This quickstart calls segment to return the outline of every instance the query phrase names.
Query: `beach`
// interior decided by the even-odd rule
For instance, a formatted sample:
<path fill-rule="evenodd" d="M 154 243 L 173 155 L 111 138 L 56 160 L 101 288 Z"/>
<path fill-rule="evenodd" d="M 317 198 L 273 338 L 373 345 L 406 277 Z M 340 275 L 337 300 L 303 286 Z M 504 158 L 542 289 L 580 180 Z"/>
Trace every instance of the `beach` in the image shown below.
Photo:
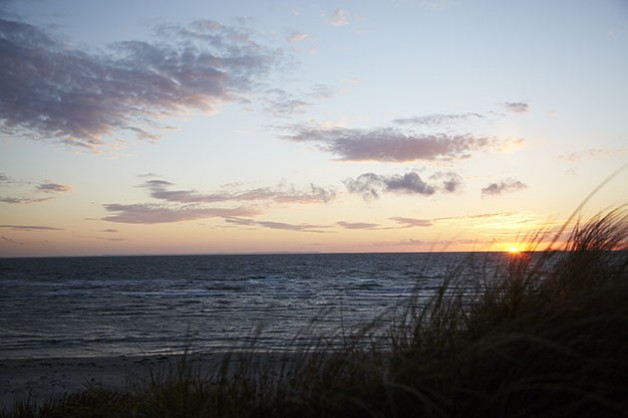
<path fill-rule="evenodd" d="M 166 371 L 170 365 L 175 365 L 176 356 L 128 357 L 73 358 L 18 359 L 0 360 L 0 408 L 7 409 L 12 407 L 16 401 L 30 399 L 31 402 L 38 404 L 48 399 L 61 397 L 65 394 L 79 391 L 91 386 L 110 388 L 123 388 L 135 381 L 140 381 L 148 376 L 151 370 Z"/>
<path fill-rule="evenodd" d="M 181 359 L 180 355 L 160 355 L 158 356 L 129 356 L 86 358 L 10 359 L 0 360 L 0 409 L 10 409 L 16 401 L 30 399 L 31 403 L 40 404 L 49 399 L 57 399 L 66 394 L 73 393 L 91 387 L 99 387 L 113 389 L 123 389 L 135 384 L 140 384 L 152 374 L 166 375 L 171 370 L 175 370 Z M 200 366 L 201 373 L 213 374 L 222 361 L 222 355 L 204 354 L 190 358 L 194 365 Z"/>
<path fill-rule="evenodd" d="M 108 357 L 17 359 L 0 360 L 0 410 L 12 409 L 16 401 L 28 400 L 33 404 L 39 405 L 48 400 L 60 399 L 65 395 L 75 393 L 88 388 L 120 389 L 141 388 L 151 376 L 163 381 L 180 369 L 183 359 L 183 355 L 153 355 L 151 356 L 122 356 Z M 235 352 L 229 357 L 229 371 L 237 370 L 241 360 L 251 361 L 260 366 L 260 370 L 267 370 L 271 375 L 278 376 L 282 367 L 294 364 L 297 356 L 293 353 Z M 186 370 L 198 373 L 201 378 L 210 379 L 218 374 L 225 361 L 225 353 L 196 353 L 185 356 Z"/>

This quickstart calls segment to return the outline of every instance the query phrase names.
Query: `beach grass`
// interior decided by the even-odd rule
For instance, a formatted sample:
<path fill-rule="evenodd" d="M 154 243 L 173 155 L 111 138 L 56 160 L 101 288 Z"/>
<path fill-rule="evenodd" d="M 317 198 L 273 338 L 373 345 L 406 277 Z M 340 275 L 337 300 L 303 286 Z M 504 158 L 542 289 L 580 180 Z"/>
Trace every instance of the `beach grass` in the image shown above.
<path fill-rule="evenodd" d="M 252 346 L 228 355 L 211 373 L 202 373 L 192 360 L 192 354 L 182 356 L 179 364 L 120 391 L 93 387 L 38 406 L 25 400 L 11 410 L 0 413 L 0 417 L 379 417 L 628 417 L 628 211 L 623 207 L 599 215 L 573 228 L 565 247 L 556 252 L 557 237 L 548 248 L 539 248 L 547 237 L 540 233 L 530 241 L 530 252 L 502 257 L 499 268 L 486 269 L 486 275 L 469 275 L 467 269 L 455 267 L 438 290 L 427 299 L 419 290 L 399 307 L 392 319 L 375 321 L 370 326 L 356 331 L 342 330 L 341 345 L 332 336 L 314 336 L 307 348 L 296 349 L 277 361 L 271 361 Z"/>

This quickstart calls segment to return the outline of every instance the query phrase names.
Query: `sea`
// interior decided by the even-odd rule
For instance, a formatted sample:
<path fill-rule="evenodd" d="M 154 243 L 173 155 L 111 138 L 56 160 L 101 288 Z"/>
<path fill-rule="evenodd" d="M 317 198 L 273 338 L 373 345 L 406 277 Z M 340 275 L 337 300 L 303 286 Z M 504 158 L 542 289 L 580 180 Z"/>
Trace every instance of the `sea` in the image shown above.
<path fill-rule="evenodd" d="M 121 356 L 181 353 L 185 351 L 221 352 L 244 349 L 273 350 L 289 350 L 312 343 L 316 338 L 339 339 L 375 324 L 387 324 L 399 317 L 400 311 L 409 300 L 420 301 L 434 293 L 449 274 L 476 274 L 460 270 L 478 267 L 484 269 L 503 254 L 440 253 L 381 254 L 297 254 L 83 257 L 63 258 L 0 258 L 0 359 Z M 469 263 L 473 257 L 481 262 Z"/>

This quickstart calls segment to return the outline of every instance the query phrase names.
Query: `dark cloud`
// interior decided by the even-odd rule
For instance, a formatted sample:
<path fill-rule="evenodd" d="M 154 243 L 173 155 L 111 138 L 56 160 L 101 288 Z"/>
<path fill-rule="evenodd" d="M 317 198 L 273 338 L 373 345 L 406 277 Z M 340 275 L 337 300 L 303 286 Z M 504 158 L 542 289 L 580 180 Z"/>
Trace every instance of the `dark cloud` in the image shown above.
<path fill-rule="evenodd" d="M 51 193 L 60 193 L 67 192 L 71 190 L 71 186 L 54 183 L 43 183 L 38 185 L 37 184 L 36 190 L 40 192 Z"/>
<path fill-rule="evenodd" d="M 247 208 L 204 208 L 193 205 L 181 207 L 167 207 L 159 205 L 145 204 L 107 204 L 103 207 L 112 214 L 102 218 L 102 220 L 112 222 L 142 224 L 170 223 L 175 222 L 222 217 L 226 217 L 249 216 L 255 214 L 254 210 Z"/>
<path fill-rule="evenodd" d="M 350 193 L 360 194 L 366 200 L 378 198 L 381 192 L 386 192 L 402 194 L 408 194 L 431 195 L 435 193 L 436 188 L 424 182 L 416 172 L 410 172 L 403 175 L 394 175 L 390 176 L 380 175 L 373 173 L 366 173 L 359 176 L 355 179 L 349 178 L 344 181 L 345 186 Z"/>
<path fill-rule="evenodd" d="M 21 225 L 0 225 L 0 228 L 5 228 L 14 230 L 29 231 L 38 231 L 45 230 L 56 231 L 60 231 L 64 229 L 59 228 L 44 226 Z"/>
<path fill-rule="evenodd" d="M 153 179 L 152 180 L 148 180 L 144 183 L 143 187 L 153 188 L 166 187 L 174 185 L 174 183 L 165 180 Z"/>
<path fill-rule="evenodd" d="M 159 35 L 155 42 L 128 41 L 114 44 L 102 52 L 91 52 L 70 47 L 37 27 L 22 22 L 0 19 L 0 122 L 4 131 L 26 134 L 35 138 L 55 138 L 70 144 L 91 148 L 101 145 L 106 137 L 120 130 L 130 130 L 145 138 L 156 137 L 151 131 L 160 128 L 158 121 L 161 116 L 189 110 L 214 111 L 224 102 L 236 100 L 239 95 L 251 90 L 256 82 L 267 73 L 276 61 L 277 53 L 256 43 L 247 35 L 211 21 L 197 21 L 188 26 L 162 26 L 155 32 Z"/>
<path fill-rule="evenodd" d="M 487 186 L 481 190 L 482 195 L 499 195 L 503 193 L 508 192 L 516 191 L 526 189 L 528 185 L 526 185 L 520 181 L 513 179 L 507 179 L 501 181 L 497 183 L 492 183 Z"/>
<path fill-rule="evenodd" d="M 164 180 L 154 179 L 146 181 L 139 186 L 149 191 L 149 196 L 162 202 L 158 204 L 147 203 L 133 204 L 107 204 L 103 207 L 111 214 L 101 219 L 113 222 L 150 224 L 177 222 L 218 217 L 233 218 L 257 214 L 258 210 L 251 207 L 240 206 L 232 207 L 216 207 L 210 206 L 217 203 L 225 203 L 238 204 L 254 202 L 259 203 L 294 203 L 307 204 L 327 202 L 335 197 L 335 192 L 311 184 L 308 190 L 298 190 L 293 187 L 263 188 L 233 192 L 225 191 L 207 194 L 199 193 L 193 190 L 173 190 L 174 183 Z"/>
<path fill-rule="evenodd" d="M 390 219 L 402 225 L 403 228 L 422 227 L 429 227 L 434 225 L 433 221 L 428 219 L 420 219 L 401 217 L 393 217 L 388 219 Z"/>
<path fill-rule="evenodd" d="M 403 217 L 395 217 L 387 218 L 401 225 L 401 228 L 430 227 L 439 222 L 448 221 L 465 221 L 471 219 L 502 219 L 511 218 L 518 214 L 514 212 L 500 212 L 496 213 L 485 213 L 461 216 L 426 219 L 411 218 Z M 509 223 L 517 222 L 514 220 L 509 220 Z"/>
<path fill-rule="evenodd" d="M 355 179 L 349 178 L 344 181 L 345 186 L 350 193 L 354 193 L 362 195 L 363 198 L 367 200 L 375 198 L 379 198 L 379 192 L 384 187 L 379 175 L 372 173 L 365 173 Z"/>
<path fill-rule="evenodd" d="M 462 186 L 463 180 L 461 176 L 456 173 L 452 172 L 438 172 L 429 177 L 432 180 L 434 180 L 440 183 L 438 187 L 440 191 L 452 193 L 458 191 Z"/>
<path fill-rule="evenodd" d="M 372 223 L 352 222 L 348 222 L 341 221 L 337 222 L 338 227 L 339 226 L 346 229 L 359 229 L 357 230 L 363 229 L 370 230 L 381 229 L 379 224 Z"/>
<path fill-rule="evenodd" d="M 395 119 L 393 123 L 401 125 L 433 126 L 447 125 L 473 119 L 481 119 L 485 117 L 484 115 L 477 113 L 465 113 L 461 114 L 434 114 Z"/>
<path fill-rule="evenodd" d="M 137 177 L 144 178 L 150 178 L 159 177 L 159 175 L 155 173 L 151 172 L 147 172 L 149 173 L 138 174 Z"/>
<path fill-rule="evenodd" d="M 127 240 L 123 238 L 103 237 L 99 237 L 95 236 L 93 237 L 87 237 L 89 238 L 102 240 L 116 242 L 123 241 Z"/>
<path fill-rule="evenodd" d="M 245 226 L 260 226 L 264 228 L 290 231 L 314 233 L 330 233 L 331 231 L 322 230 L 328 228 L 330 226 L 306 224 L 292 224 L 280 222 L 268 221 L 258 221 L 251 219 L 233 217 L 224 219 L 228 223 Z"/>
<path fill-rule="evenodd" d="M 416 172 L 412 172 L 402 175 L 397 175 L 381 178 L 386 187 L 385 190 L 391 192 L 409 194 L 415 194 L 430 195 L 435 192 L 435 188 L 432 186 L 424 182 Z"/>
<path fill-rule="evenodd" d="M 406 162 L 421 160 L 431 161 L 440 160 L 451 160 L 467 158 L 475 151 L 482 151 L 501 147 L 503 142 L 483 137 L 475 137 L 471 135 L 421 134 L 405 132 L 395 128 L 383 128 L 367 130 L 358 129 L 340 128 L 327 129 L 298 125 L 287 128 L 288 133 L 282 136 L 285 139 L 297 142 L 311 142 L 319 144 L 320 149 L 338 156 L 339 160 L 352 161 Z"/>
<path fill-rule="evenodd" d="M 108 229 L 101 230 L 98 232 L 111 233 L 116 233 L 119 231 L 115 229 L 110 229 L 110 228 Z"/>
<path fill-rule="evenodd" d="M 51 194 L 67 192 L 71 190 L 71 186 L 54 183 L 40 183 L 35 185 L 35 190 L 21 194 L 25 194 L 32 195 L 27 197 L 23 196 L 15 197 L 17 196 L 0 196 L 0 203 L 17 204 L 28 204 L 45 202 L 55 198 L 53 197 L 46 197 L 42 198 L 36 197 L 30 197 L 34 194 L 39 193 L 44 193 Z M 33 185 L 34 183 L 30 181 L 25 181 L 15 180 L 3 173 L 0 173 L 0 185 L 8 185 L 8 187 L 12 187 L 12 185 Z"/>
<path fill-rule="evenodd" d="M 13 204 L 26 204 L 39 203 L 51 200 L 53 199 L 53 197 L 39 198 L 26 198 L 18 197 L 0 196 L 0 202 L 4 203 Z"/>
<path fill-rule="evenodd" d="M 0 239 L 5 242 L 11 245 L 24 245 L 24 243 L 23 242 L 19 242 L 15 240 L 5 236 L 0 236 Z"/>
<path fill-rule="evenodd" d="M 525 103 L 521 102 L 506 102 L 502 105 L 506 108 L 507 111 L 515 113 L 524 113 L 528 111 L 529 105 Z"/>
<path fill-rule="evenodd" d="M 250 190 L 235 192 L 222 192 L 207 194 L 201 194 L 191 190 L 170 190 L 169 187 L 175 184 L 164 180 L 149 180 L 141 186 L 150 190 L 150 196 L 156 199 L 179 203 L 210 203 L 234 201 L 271 201 L 279 203 L 299 203 L 303 204 L 320 203 L 325 203 L 335 198 L 335 191 L 322 188 L 311 183 L 308 190 L 298 190 L 293 187 L 285 188 L 259 188 Z"/>

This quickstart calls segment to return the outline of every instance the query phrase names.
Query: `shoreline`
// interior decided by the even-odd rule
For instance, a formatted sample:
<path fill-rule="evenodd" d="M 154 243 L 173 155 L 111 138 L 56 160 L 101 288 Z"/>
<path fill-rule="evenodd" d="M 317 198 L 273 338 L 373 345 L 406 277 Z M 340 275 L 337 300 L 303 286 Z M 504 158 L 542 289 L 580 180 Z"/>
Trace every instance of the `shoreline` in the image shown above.
<path fill-rule="evenodd" d="M 49 400 L 61 398 L 65 395 L 81 391 L 89 387 L 112 389 L 125 389 L 145 382 L 151 375 L 165 378 L 181 364 L 184 354 L 161 355 L 70 358 L 37 358 L 0 360 L 0 410 L 12 410 L 16 402 L 29 400 L 31 404 L 40 405 Z M 210 377 L 218 373 L 226 357 L 227 353 L 187 353 L 186 363 L 190 365 L 204 377 Z M 294 354 L 282 353 L 254 352 L 233 352 L 230 361 L 230 367 L 236 367 L 241 354 L 262 364 L 275 368 L 283 364 L 294 362 Z"/>

